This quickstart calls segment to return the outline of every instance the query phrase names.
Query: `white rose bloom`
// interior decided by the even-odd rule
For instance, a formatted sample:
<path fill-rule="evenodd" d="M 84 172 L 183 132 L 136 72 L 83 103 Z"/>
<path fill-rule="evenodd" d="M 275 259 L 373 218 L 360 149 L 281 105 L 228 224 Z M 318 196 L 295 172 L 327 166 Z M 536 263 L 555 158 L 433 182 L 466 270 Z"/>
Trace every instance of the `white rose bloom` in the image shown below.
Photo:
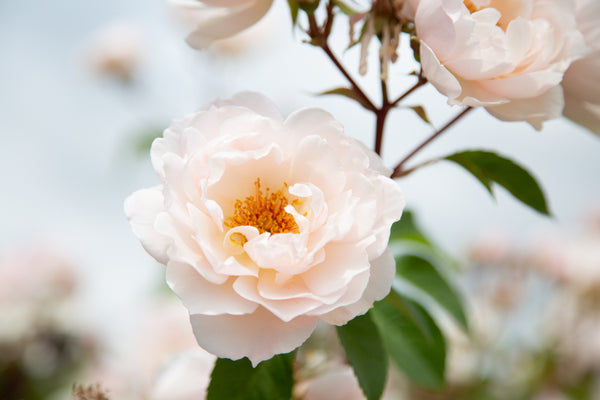
<path fill-rule="evenodd" d="M 125 210 L 134 231 L 147 251 L 158 261 L 167 265 L 167 282 L 189 310 L 195 335 L 199 344 L 213 354 L 235 360 L 247 356 L 254 365 L 277 354 L 292 351 L 309 337 L 319 319 L 339 326 L 365 311 L 390 291 L 395 269 L 393 257 L 387 246 L 391 224 L 400 218 L 405 203 L 399 187 L 388 177 L 391 171 L 383 166 L 380 158 L 343 132 L 343 127 L 328 113 L 319 109 L 302 109 L 284 119 L 275 105 L 261 95 L 246 92 L 213 104 L 172 124 L 152 145 L 151 158 L 162 185 L 133 193 L 125 202 Z"/>
<path fill-rule="evenodd" d="M 267 12 L 271 6 L 273 0 L 169 0 L 175 11 L 184 22 L 195 27 L 186 39 L 187 43 L 195 49 L 203 49 L 210 45 L 213 41 L 229 37 L 251 26 L 260 20 Z"/>
<path fill-rule="evenodd" d="M 587 55 L 588 49 L 576 23 L 574 0 L 464 0 L 421 0 L 418 7 L 415 22 L 417 33 L 421 41 L 420 53 L 423 70 L 426 77 L 440 92 L 448 97 L 448 103 L 477 107 L 481 106 L 497 118 L 508 121 L 527 121 L 537 129 L 541 129 L 543 121 L 561 116 L 565 104 L 561 84 L 564 73 L 573 61 Z"/>
<path fill-rule="evenodd" d="M 565 107 L 563 112 L 566 117 L 600 135 L 600 0 L 576 0 L 576 16 L 578 25 L 585 38 L 586 44 L 590 47 L 591 51 L 585 58 L 575 61 L 566 72 L 563 82 L 563 86 L 565 94 Z"/>

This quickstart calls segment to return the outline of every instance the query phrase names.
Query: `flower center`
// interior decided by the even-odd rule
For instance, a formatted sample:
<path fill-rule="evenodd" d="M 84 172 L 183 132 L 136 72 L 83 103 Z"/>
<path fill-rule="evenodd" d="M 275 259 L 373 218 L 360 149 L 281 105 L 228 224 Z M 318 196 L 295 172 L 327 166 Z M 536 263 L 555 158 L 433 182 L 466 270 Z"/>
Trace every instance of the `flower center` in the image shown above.
<path fill-rule="evenodd" d="M 266 188 L 265 193 L 261 190 L 260 177 L 254 183 L 255 189 L 253 195 L 247 196 L 244 200 L 236 199 L 234 206 L 234 215 L 226 219 L 224 225 L 229 228 L 233 228 L 239 226 L 253 226 L 257 228 L 261 234 L 265 232 L 270 232 L 271 234 L 282 233 L 299 233 L 299 229 L 292 215 L 285 211 L 285 207 L 290 203 L 284 192 L 288 190 L 285 182 L 282 188 L 276 192 L 271 192 L 270 188 Z"/>
<path fill-rule="evenodd" d="M 471 14 L 486 8 L 494 8 L 502 14 L 497 24 L 501 28 L 505 31 L 512 20 L 523 14 L 526 14 L 527 7 L 523 0 L 464 0 L 463 2 Z"/>

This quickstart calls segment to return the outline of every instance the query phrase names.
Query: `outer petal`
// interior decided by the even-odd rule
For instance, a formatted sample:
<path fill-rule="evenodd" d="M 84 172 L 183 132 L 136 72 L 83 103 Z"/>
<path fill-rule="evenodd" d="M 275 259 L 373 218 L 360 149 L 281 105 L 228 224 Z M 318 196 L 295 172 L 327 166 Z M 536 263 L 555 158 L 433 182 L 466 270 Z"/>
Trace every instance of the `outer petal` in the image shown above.
<path fill-rule="evenodd" d="M 565 100 L 566 104 L 563 113 L 565 116 L 578 124 L 585 127 L 600 136 L 600 104 L 586 103 L 577 98 L 566 95 Z"/>
<path fill-rule="evenodd" d="M 194 268 L 186 264 L 174 262 L 170 262 L 167 267 L 166 274 L 167 282 L 171 288 L 181 299 L 185 306 L 191 314 L 217 315 L 226 313 L 233 314 L 247 314 L 255 311 L 258 305 L 243 298 L 235 293 L 232 287 L 233 278 L 222 284 L 214 284 L 205 280 Z"/>
<path fill-rule="evenodd" d="M 536 97 L 527 99 L 514 100 L 509 103 L 496 106 L 486 107 L 487 111 L 498 119 L 506 121 L 525 121 L 531 124 L 535 129 L 540 130 L 544 121 L 551 119 L 560 117 L 564 106 L 564 99 L 562 87 L 559 85 Z"/>
<path fill-rule="evenodd" d="M 364 314 L 372 307 L 374 302 L 382 299 L 390 292 L 395 274 L 395 263 L 393 255 L 389 248 L 379 257 L 371 262 L 371 276 L 361 299 L 357 302 L 348 306 L 338 308 L 320 317 L 324 321 L 337 325 L 342 325 L 358 315 Z"/>
<path fill-rule="evenodd" d="M 447 96 L 451 100 L 456 98 L 461 94 L 462 90 L 460 83 L 452 73 L 444 66 L 440 62 L 432 50 L 425 42 L 421 42 L 420 51 L 422 65 L 424 73 L 439 92 Z"/>
<path fill-rule="evenodd" d="M 196 28 L 190 33 L 186 39 L 187 43 L 192 47 L 196 49 L 201 49 L 205 48 L 215 40 L 231 36 L 249 27 L 257 22 L 264 16 L 271 6 L 273 0 L 256 0 L 247 5 L 232 7 L 217 8 L 216 13 L 213 7 L 208 8 L 212 10 L 206 10 L 201 8 L 191 9 L 188 11 L 195 14 L 198 21 Z M 205 16 L 207 12 L 212 12 L 209 17 Z"/>
<path fill-rule="evenodd" d="M 146 251 L 159 262 L 163 264 L 167 264 L 167 250 L 171 243 L 171 239 L 157 232 L 154 226 L 157 215 L 164 210 L 164 200 L 161 186 L 150 188 L 142 189 L 135 192 L 126 199 L 124 205 L 124 210 L 126 215 L 132 226 L 134 234 L 138 237 Z"/>
<path fill-rule="evenodd" d="M 194 314 L 190 316 L 194 333 L 200 346 L 211 353 L 223 358 L 229 358 L 235 361 L 247 356 L 255 367 L 260 362 L 271 358 L 277 354 L 286 353 L 300 346 L 310 335 L 316 326 L 318 317 L 298 317 L 288 322 L 284 322 L 260 306 L 254 313 L 243 315 L 229 315 L 209 316 Z"/>

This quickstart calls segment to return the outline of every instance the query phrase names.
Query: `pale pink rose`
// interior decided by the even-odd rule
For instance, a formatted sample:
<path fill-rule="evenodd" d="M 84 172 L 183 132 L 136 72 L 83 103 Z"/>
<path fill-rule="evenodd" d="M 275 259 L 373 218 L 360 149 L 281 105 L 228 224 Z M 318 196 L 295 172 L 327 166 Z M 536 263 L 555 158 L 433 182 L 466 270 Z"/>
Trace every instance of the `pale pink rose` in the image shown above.
<path fill-rule="evenodd" d="M 174 123 L 152 145 L 151 158 L 162 185 L 137 191 L 125 201 L 125 210 L 134 231 L 147 251 L 160 262 L 167 265 L 167 282 L 189 310 L 196 339 L 201 346 L 217 356 L 238 359 L 246 356 L 255 364 L 276 354 L 289 352 L 304 342 L 314 329 L 318 320 L 340 325 L 365 312 L 389 292 L 394 275 L 394 259 L 387 246 L 391 224 L 400 218 L 405 203 L 399 187 L 388 177 L 390 173 L 375 154 L 345 134 L 341 125 L 327 112 L 317 109 L 302 109 L 284 119 L 275 105 L 261 95 L 246 92 L 213 104 Z"/>
<path fill-rule="evenodd" d="M 564 105 L 563 89 L 560 84 L 564 74 L 572 62 L 586 55 L 589 50 L 577 25 L 574 0 L 464 0 L 420 0 L 415 19 L 417 33 L 421 41 L 420 52 L 422 65 L 425 76 L 441 93 L 447 96 L 449 104 L 482 107 L 499 119 L 507 121 L 527 121 L 537 129 L 541 129 L 543 121 L 561 116 Z"/>
<path fill-rule="evenodd" d="M 168 0 L 179 18 L 186 24 L 194 27 L 186 39 L 187 43 L 195 49 L 203 49 L 210 45 L 213 41 L 229 37 L 251 26 L 260 20 L 267 12 L 271 6 L 273 0 Z"/>
<path fill-rule="evenodd" d="M 584 58 L 576 61 L 572 64 L 565 74 L 563 85 L 565 97 L 565 107 L 563 112 L 566 117 L 600 135 L 600 0 L 576 0 L 576 16 L 578 25 L 591 52 Z"/>

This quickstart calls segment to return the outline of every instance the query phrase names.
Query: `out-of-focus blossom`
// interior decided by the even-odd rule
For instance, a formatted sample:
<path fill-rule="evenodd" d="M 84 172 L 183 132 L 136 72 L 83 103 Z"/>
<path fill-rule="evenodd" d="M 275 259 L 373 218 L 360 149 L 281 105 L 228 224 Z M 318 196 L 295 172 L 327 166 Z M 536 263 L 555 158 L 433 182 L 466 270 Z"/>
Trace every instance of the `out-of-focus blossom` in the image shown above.
<path fill-rule="evenodd" d="M 391 224 L 400 218 L 404 204 L 402 193 L 377 155 L 342 132 L 343 128 L 330 114 L 318 109 L 302 109 L 284 119 L 275 105 L 256 93 L 240 93 L 229 100 L 217 102 L 172 124 L 152 146 L 152 161 L 162 185 L 133 193 L 125 202 L 125 210 L 134 231 L 147 251 L 160 262 L 167 265 L 167 282 L 189 310 L 196 338 L 201 346 L 217 356 L 238 359 L 246 356 L 255 364 L 276 354 L 288 352 L 302 344 L 311 334 L 319 319 L 339 326 L 366 311 L 389 292 L 395 269 L 393 257 L 387 246 Z"/>
<path fill-rule="evenodd" d="M 130 82 L 138 69 L 142 59 L 143 49 L 143 34 L 141 28 L 130 22 L 117 21 L 101 29 L 93 34 L 89 42 L 86 51 L 89 64 L 93 70 L 97 74 L 116 78 L 124 82 Z"/>
<path fill-rule="evenodd" d="M 600 2 L 596 0 L 576 0 L 576 15 L 578 26 L 584 36 L 586 43 L 592 51 L 584 58 L 576 61 L 572 64 L 565 74 L 563 84 L 565 99 L 565 107 L 563 112 L 566 117 L 600 135 Z"/>
<path fill-rule="evenodd" d="M 360 387 L 351 367 L 348 365 L 341 365 L 330 369 L 304 382 L 300 383 L 296 389 L 296 393 L 299 398 L 303 400 L 362 400 L 366 399 Z"/>
<path fill-rule="evenodd" d="M 29 243 L 24 249 L 0 255 L 0 399 L 22 399 L 38 398 L 42 386 L 44 395 L 51 399 L 72 386 L 72 380 L 83 362 L 92 360 L 95 356 L 96 338 L 82 326 L 78 312 L 75 289 L 77 285 L 77 277 L 72 262 L 60 252 L 50 248 Z"/>
<path fill-rule="evenodd" d="M 150 396 L 150 400 L 201 400 L 206 398 L 206 392 L 210 379 L 211 372 L 215 364 L 216 357 L 199 348 L 196 348 L 187 352 L 175 356 L 163 366 L 154 383 Z"/>
<path fill-rule="evenodd" d="M 482 107 L 499 119 L 507 121 L 527 121 L 537 129 L 541 129 L 543 121 L 561 116 L 565 102 L 561 83 L 565 72 L 574 61 L 586 55 L 589 51 L 576 22 L 574 0 L 547 1 L 543 0 L 516 1 L 498 0 L 420 0 L 415 19 L 416 31 L 421 42 L 420 54 L 424 75 L 443 94 L 447 96 L 449 104 Z"/>
<path fill-rule="evenodd" d="M 592 291 L 600 293 L 600 234 L 591 233 L 572 238 L 547 238 L 536 245 L 530 256 L 533 265 L 555 279 L 569 285 L 573 288 L 585 292 Z"/>
<path fill-rule="evenodd" d="M 471 246 L 469 253 L 469 258 L 475 262 L 487 264 L 498 264 L 507 263 L 511 255 L 511 247 L 508 239 L 506 235 L 500 232 L 491 231 L 489 232 L 485 232 L 479 235 Z"/>
<path fill-rule="evenodd" d="M 160 298 L 146 303 L 128 335 L 121 335 L 111 351 L 105 351 L 103 360 L 95 365 L 91 366 L 85 375 L 86 381 L 94 381 L 101 382 L 103 387 L 107 389 L 115 399 L 132 399 L 147 398 L 152 391 L 161 368 L 176 355 L 185 353 L 198 348 L 190 325 L 187 311 L 175 297 L 171 295 L 168 299 Z"/>
<path fill-rule="evenodd" d="M 193 29 L 186 39 L 187 43 L 195 49 L 202 49 L 208 47 L 213 41 L 229 37 L 251 26 L 260 20 L 267 12 L 271 6 L 273 0 L 169 0 L 177 16 L 187 25 L 193 26 Z"/>

